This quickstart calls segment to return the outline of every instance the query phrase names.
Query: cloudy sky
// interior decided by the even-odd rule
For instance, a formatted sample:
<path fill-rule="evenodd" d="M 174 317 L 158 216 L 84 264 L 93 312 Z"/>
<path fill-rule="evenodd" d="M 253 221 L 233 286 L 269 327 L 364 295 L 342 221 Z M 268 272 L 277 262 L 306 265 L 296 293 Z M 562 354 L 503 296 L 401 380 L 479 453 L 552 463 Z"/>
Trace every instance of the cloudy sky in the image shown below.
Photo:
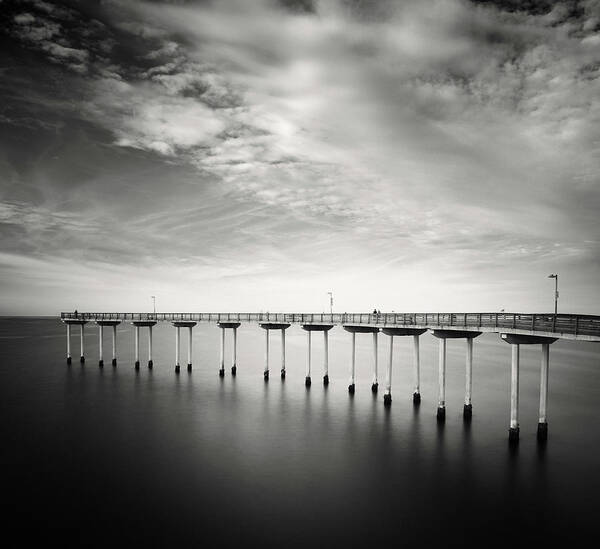
<path fill-rule="evenodd" d="M 559 272 L 561 311 L 600 314 L 600 1 L 330 0 L 76 1 L 0 0 L 0 314 L 53 314 L 61 310 L 149 310 L 156 294 L 158 310 L 326 311 L 329 291 L 333 291 L 336 310 L 449 311 L 552 310 L 553 282 L 546 275 Z"/>

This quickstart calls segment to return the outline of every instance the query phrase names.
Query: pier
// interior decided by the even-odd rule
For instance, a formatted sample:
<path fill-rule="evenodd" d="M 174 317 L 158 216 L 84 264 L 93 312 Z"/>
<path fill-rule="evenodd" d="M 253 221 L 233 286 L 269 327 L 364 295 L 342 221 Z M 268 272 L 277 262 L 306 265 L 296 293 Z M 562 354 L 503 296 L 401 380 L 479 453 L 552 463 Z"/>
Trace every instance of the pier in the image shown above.
<path fill-rule="evenodd" d="M 392 404 L 392 374 L 394 337 L 413 337 L 413 404 L 418 407 L 421 401 L 420 378 L 420 337 L 427 332 L 439 340 L 437 421 L 443 423 L 446 417 L 445 389 L 447 340 L 460 339 L 465 341 L 465 391 L 463 415 L 465 421 L 470 421 L 473 415 L 472 390 L 473 352 L 474 340 L 483 333 L 498 333 L 501 339 L 511 346 L 509 440 L 513 445 L 519 441 L 519 358 L 521 345 L 540 345 L 541 351 L 539 412 L 537 436 L 540 441 L 545 441 L 548 435 L 547 411 L 550 345 L 559 339 L 600 342 L 600 316 L 539 313 L 349 313 L 337 314 L 315 313 L 115 313 L 63 312 L 60 317 L 67 330 L 67 363 L 71 365 L 71 329 L 74 324 L 80 328 L 80 363 L 85 364 L 84 328 L 87 323 L 95 323 L 99 330 L 98 363 L 101 368 L 104 364 L 103 343 L 103 327 L 112 327 L 112 366 L 117 367 L 117 325 L 128 322 L 135 327 L 134 349 L 136 370 L 140 369 L 140 328 L 148 328 L 148 368 L 152 368 L 152 328 L 159 322 L 172 324 L 175 328 L 175 372 L 180 373 L 180 328 L 188 328 L 188 345 L 187 370 L 192 371 L 192 329 L 199 323 L 211 323 L 221 329 L 221 342 L 218 376 L 225 377 L 225 352 L 226 330 L 232 330 L 232 356 L 231 375 L 237 375 L 237 329 L 244 323 L 255 323 L 265 331 L 264 381 L 268 383 L 270 374 L 269 340 L 271 331 L 279 332 L 281 337 L 280 377 L 284 380 L 286 375 L 285 348 L 285 333 L 293 325 L 300 326 L 307 334 L 307 350 L 305 384 L 308 389 L 312 383 L 312 332 L 323 332 L 324 350 L 322 371 L 324 387 L 329 384 L 329 358 L 328 335 L 330 330 L 340 326 L 351 335 L 351 355 L 347 390 L 350 395 L 355 394 L 356 334 L 372 334 L 373 353 L 371 392 L 379 392 L 378 337 L 380 333 L 389 337 L 389 354 L 385 372 L 383 402 L 387 408 Z"/>

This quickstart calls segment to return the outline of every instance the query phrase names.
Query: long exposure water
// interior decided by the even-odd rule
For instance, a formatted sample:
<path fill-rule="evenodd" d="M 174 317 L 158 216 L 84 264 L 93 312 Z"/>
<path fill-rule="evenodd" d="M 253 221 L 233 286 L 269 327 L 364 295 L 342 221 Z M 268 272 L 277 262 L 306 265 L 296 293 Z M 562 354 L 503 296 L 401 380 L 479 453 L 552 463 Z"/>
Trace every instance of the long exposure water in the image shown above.
<path fill-rule="evenodd" d="M 271 334 L 271 380 L 263 382 L 264 331 L 251 323 L 238 329 L 238 376 L 218 378 L 219 330 L 212 324 L 194 328 L 194 372 L 174 375 L 174 327 L 161 324 L 154 329 L 154 370 L 146 369 L 146 330 L 141 330 L 141 371 L 133 369 L 133 326 L 123 324 L 118 330 L 118 367 L 110 367 L 110 329 L 105 330 L 105 367 L 98 368 L 98 328 L 89 324 L 85 329 L 86 364 L 78 364 L 79 328 L 73 328 L 73 365 L 65 363 L 65 326 L 55 318 L 4 318 L 0 320 L 2 467 L 8 488 L 2 491 L 2 516 L 17 535 L 15 546 L 22 547 L 36 538 L 76 546 L 206 544 L 212 546 L 255 545 L 266 547 L 414 544 L 503 543 L 515 540 L 575 542 L 595 532 L 600 500 L 600 344 L 560 340 L 550 347 L 549 438 L 545 447 L 536 443 L 540 346 L 521 346 L 520 435 L 519 449 L 511 450 L 507 442 L 510 390 L 510 347 L 493 334 L 483 334 L 474 344 L 473 421 L 466 425 L 462 418 L 465 341 L 448 339 L 447 419 L 443 427 L 436 423 L 437 387 L 437 340 L 427 334 L 421 337 L 422 403 L 416 409 L 412 402 L 412 338 L 395 337 L 392 407 L 388 411 L 371 391 L 372 343 L 370 334 L 357 334 L 357 390 L 353 398 L 347 392 L 351 335 L 336 327 L 330 334 L 330 387 L 322 386 L 322 338 L 313 334 L 313 385 L 305 389 L 306 333 L 294 326 L 287 331 L 287 379 L 279 380 L 279 334 Z M 380 335 L 380 377 L 383 381 L 389 338 Z M 187 333 L 182 331 L 182 358 L 187 356 Z"/>

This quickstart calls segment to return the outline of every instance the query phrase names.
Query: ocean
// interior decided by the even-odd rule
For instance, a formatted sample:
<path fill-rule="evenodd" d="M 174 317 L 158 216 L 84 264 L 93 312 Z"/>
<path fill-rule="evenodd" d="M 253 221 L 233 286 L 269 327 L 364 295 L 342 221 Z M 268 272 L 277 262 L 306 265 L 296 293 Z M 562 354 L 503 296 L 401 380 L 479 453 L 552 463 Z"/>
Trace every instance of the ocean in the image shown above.
<path fill-rule="evenodd" d="M 397 545 L 434 545 L 578 542 L 595 533 L 600 503 L 600 344 L 560 340 L 551 346 L 548 411 L 549 437 L 545 446 L 536 442 L 541 347 L 521 346 L 520 415 L 521 440 L 517 448 L 508 447 L 511 348 L 495 334 L 484 334 L 474 340 L 473 421 L 463 422 L 465 341 L 448 339 L 446 422 L 437 424 L 437 340 L 427 333 L 421 337 L 421 405 L 412 403 L 412 338 L 395 337 L 392 407 L 383 407 L 383 385 L 389 338 L 380 334 L 379 364 L 380 390 L 376 396 L 371 393 L 372 343 L 370 334 L 357 334 L 357 375 L 355 396 L 347 394 L 351 335 L 337 327 L 329 333 L 329 387 L 322 385 L 322 338 L 313 333 L 312 387 L 305 388 L 306 334 L 296 325 L 287 330 L 287 378 L 279 379 L 280 334 L 271 335 L 271 379 L 263 381 L 264 331 L 252 323 L 238 329 L 238 373 L 230 376 L 230 330 L 227 334 L 226 377 L 218 377 L 220 332 L 216 325 L 199 325 L 193 330 L 194 368 L 186 372 L 187 330 L 182 330 L 182 372 L 174 374 L 175 328 L 165 323 L 154 328 L 154 369 L 147 370 L 147 333 L 141 329 L 141 369 L 134 371 L 133 327 L 125 323 L 118 328 L 118 367 L 111 367 L 110 329 L 105 329 L 105 368 L 98 368 L 98 328 L 89 324 L 85 329 L 86 363 L 78 363 L 79 327 L 73 327 L 73 365 L 66 366 L 65 326 L 56 318 L 0 318 L 1 460 L 4 482 L 2 513 L 16 547 L 55 542 L 68 546 L 172 546 L 347 547 Z"/>

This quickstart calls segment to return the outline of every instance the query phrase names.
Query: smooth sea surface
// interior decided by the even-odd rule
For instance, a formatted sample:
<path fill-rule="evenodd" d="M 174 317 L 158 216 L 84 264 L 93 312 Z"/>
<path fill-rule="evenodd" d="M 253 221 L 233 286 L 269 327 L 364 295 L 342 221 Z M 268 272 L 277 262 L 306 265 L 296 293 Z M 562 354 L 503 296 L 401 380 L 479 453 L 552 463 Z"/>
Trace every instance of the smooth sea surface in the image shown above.
<path fill-rule="evenodd" d="M 540 346 L 521 346 L 520 443 L 516 451 L 508 446 L 511 348 L 495 334 L 482 334 L 474 343 L 473 418 L 470 424 L 463 423 L 465 340 L 448 340 L 447 387 L 447 420 L 442 426 L 436 422 L 437 390 L 437 340 L 427 333 L 421 337 L 421 406 L 412 406 L 412 338 L 395 337 L 392 408 L 383 408 L 383 384 L 389 337 L 379 335 L 380 393 L 371 394 L 372 335 L 358 333 L 356 395 L 347 394 L 351 335 L 337 327 L 330 334 L 330 386 L 322 386 L 322 335 L 313 334 L 313 385 L 305 389 L 306 333 L 294 325 L 287 332 L 287 379 L 279 379 L 280 337 L 276 331 L 271 334 L 271 380 L 263 382 L 264 331 L 252 323 L 238 329 L 238 376 L 230 374 L 231 331 L 227 331 L 226 378 L 218 378 L 219 330 L 215 325 L 199 325 L 193 330 L 194 369 L 187 373 L 187 330 L 182 330 L 182 374 L 174 374 L 175 328 L 165 323 L 154 328 L 154 370 L 147 370 L 147 331 L 141 329 L 141 369 L 136 373 L 133 363 L 133 326 L 124 323 L 118 330 L 118 367 L 111 367 L 111 329 L 105 329 L 105 367 L 98 368 L 98 328 L 90 324 L 85 328 L 86 363 L 79 364 L 79 327 L 72 328 L 73 365 L 66 366 L 65 327 L 59 320 L 44 318 L 1 318 L 0 325 L 2 516 L 18 548 L 35 541 L 75 546 L 161 546 L 312 547 L 488 545 L 526 541 L 537 544 L 553 541 L 576 543 L 597 532 L 600 503 L 600 344 L 559 340 L 550 349 L 549 439 L 543 447 L 536 442 L 539 396 Z"/>

